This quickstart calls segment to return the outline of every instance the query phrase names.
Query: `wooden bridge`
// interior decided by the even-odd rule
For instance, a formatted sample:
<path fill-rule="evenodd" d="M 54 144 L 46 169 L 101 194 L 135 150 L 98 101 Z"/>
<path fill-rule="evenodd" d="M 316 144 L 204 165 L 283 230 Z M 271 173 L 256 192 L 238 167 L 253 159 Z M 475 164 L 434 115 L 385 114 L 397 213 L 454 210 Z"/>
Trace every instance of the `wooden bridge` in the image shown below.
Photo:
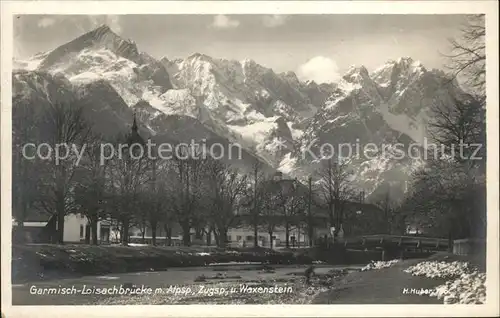
<path fill-rule="evenodd" d="M 340 244 L 344 244 L 345 248 L 351 248 L 372 249 L 376 248 L 381 249 L 396 249 L 400 250 L 407 249 L 416 249 L 432 251 L 444 251 L 448 249 L 449 243 L 447 239 L 415 236 L 407 236 L 389 235 L 379 234 L 377 235 L 370 235 L 351 237 L 347 237 L 342 240 L 336 241 Z"/>

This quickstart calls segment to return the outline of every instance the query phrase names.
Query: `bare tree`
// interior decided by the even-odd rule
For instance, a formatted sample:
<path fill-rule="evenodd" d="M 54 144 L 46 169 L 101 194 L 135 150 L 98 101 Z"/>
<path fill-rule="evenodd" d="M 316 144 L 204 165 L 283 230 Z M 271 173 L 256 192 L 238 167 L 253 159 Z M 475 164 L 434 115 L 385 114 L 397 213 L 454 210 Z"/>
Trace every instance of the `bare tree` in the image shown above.
<path fill-rule="evenodd" d="M 57 233 L 56 242 L 60 244 L 64 244 L 64 224 L 65 216 L 76 211 L 73 193 L 74 189 L 74 177 L 77 166 L 79 164 L 78 159 L 73 152 L 70 151 L 67 157 L 59 161 L 53 156 L 49 157 L 44 164 L 43 182 L 41 191 L 42 193 L 38 202 L 42 208 L 51 213 L 55 213 L 57 224 Z M 70 148 L 74 145 L 81 148 L 86 144 L 91 132 L 91 127 L 84 118 L 83 111 L 83 106 L 76 100 L 68 101 L 57 101 L 49 105 L 42 118 L 41 127 L 41 131 L 42 139 L 54 148 L 58 146 L 63 148 L 63 144 Z"/>
<path fill-rule="evenodd" d="M 142 245 L 146 243 L 145 237 L 149 223 L 149 214 L 154 205 L 152 203 L 152 193 L 148 191 L 150 189 L 141 189 L 136 196 L 136 202 L 134 202 L 137 209 L 134 214 L 133 223 L 130 224 L 137 228 L 138 228 L 141 236 L 141 240 L 140 241 Z"/>
<path fill-rule="evenodd" d="M 187 246 L 191 245 L 191 231 L 193 224 L 197 217 L 196 213 L 199 212 L 201 191 L 200 187 L 202 179 L 202 174 L 205 162 L 200 159 L 200 153 L 195 153 L 187 147 L 181 147 L 177 147 L 179 156 L 174 156 L 172 160 L 173 174 L 172 180 L 167 191 L 170 193 L 170 202 L 175 216 L 183 231 L 183 244 Z"/>
<path fill-rule="evenodd" d="M 275 208 L 285 229 L 285 242 L 286 248 L 290 248 L 290 231 L 294 225 L 298 225 L 301 220 L 306 207 L 306 194 L 301 184 L 296 180 L 283 180 L 276 183 L 278 189 L 274 191 L 275 195 L 273 199 L 275 203 Z"/>
<path fill-rule="evenodd" d="M 262 201 L 263 192 L 263 188 L 261 185 L 264 181 L 264 176 L 262 170 L 262 163 L 256 159 L 252 167 L 252 178 L 253 186 L 251 194 L 249 198 L 251 204 L 250 215 L 251 213 L 250 222 L 253 228 L 254 236 L 254 247 L 258 247 L 258 233 L 259 227 L 261 223 L 261 211 L 263 200 Z"/>
<path fill-rule="evenodd" d="M 437 105 L 434 109 L 433 120 L 430 124 L 433 140 L 445 147 L 444 156 L 438 160 L 428 160 L 428 168 L 417 172 L 413 181 L 419 191 L 415 191 L 410 201 L 419 206 L 428 206 L 427 211 L 421 212 L 426 221 L 433 220 L 428 228 L 437 228 L 436 223 L 443 222 L 441 231 L 448 232 L 449 239 L 468 235 L 483 236 L 486 225 L 485 221 L 486 209 L 485 205 L 486 179 L 486 117 L 485 110 L 482 106 L 482 101 L 471 95 L 465 94 L 454 99 L 452 104 L 444 105 Z"/>
<path fill-rule="evenodd" d="M 458 38 L 450 40 L 451 48 L 451 53 L 446 55 L 450 61 L 448 67 L 453 73 L 454 77 L 463 76 L 468 84 L 480 95 L 484 95 L 486 83 L 486 72 L 485 65 L 486 61 L 485 42 L 486 29 L 485 26 L 485 14 L 471 15 L 464 24 L 461 29 L 460 35 Z"/>
<path fill-rule="evenodd" d="M 349 167 L 349 162 L 345 161 L 339 162 L 333 159 L 325 159 L 323 162 L 324 166 L 320 170 L 319 190 L 323 197 L 328 213 L 330 226 L 334 226 L 338 232 L 343 220 L 343 214 L 344 202 L 352 197 L 353 191 L 351 180 L 353 174 Z"/>
<path fill-rule="evenodd" d="M 28 153 L 24 146 L 31 142 L 36 144 L 37 136 L 37 120 L 31 104 L 22 101 L 19 103 L 13 102 L 14 106 L 12 110 L 12 186 L 12 194 L 13 218 L 17 221 L 18 227 L 17 227 L 19 235 L 15 241 L 24 242 L 24 223 L 29 211 L 33 206 L 37 198 L 39 179 L 39 174 L 35 173 L 40 163 L 33 149 Z M 26 156 L 33 159 L 24 158 L 23 150 L 25 150 Z"/>
<path fill-rule="evenodd" d="M 444 155 L 451 155 L 454 160 L 464 161 L 469 160 L 471 156 L 485 158 L 486 124 L 486 116 L 485 111 L 481 106 L 481 102 L 471 95 L 465 94 L 461 96 L 455 97 L 451 103 L 440 103 L 433 106 L 432 110 L 432 120 L 429 124 L 429 133 L 436 143 L 445 147 L 445 151 Z M 461 144 L 465 145 L 460 149 Z"/>
<path fill-rule="evenodd" d="M 92 143 L 88 143 L 85 154 L 79 167 L 76 175 L 75 196 L 75 201 L 79 212 L 83 214 L 87 219 L 90 227 L 89 228 L 92 235 L 92 244 L 97 246 L 98 242 L 97 230 L 99 221 L 106 218 L 106 206 L 108 198 L 106 179 L 106 165 L 101 163 L 101 153 L 100 145 L 103 137 L 95 135 Z M 89 244 L 90 238 L 86 232 L 85 240 Z"/>
<path fill-rule="evenodd" d="M 175 205 L 177 201 L 174 197 L 176 191 L 172 191 L 172 188 L 167 185 L 167 183 L 162 183 L 162 187 L 161 191 L 164 200 L 164 204 L 162 207 L 162 211 L 160 220 L 163 224 L 164 229 L 166 238 L 166 245 L 171 247 L 172 243 L 172 239 L 173 225 L 177 222 Z"/>
<path fill-rule="evenodd" d="M 307 206 L 306 222 L 307 224 L 307 233 L 309 242 L 309 246 L 312 247 L 314 244 L 314 234 L 315 224 L 312 204 L 313 206 L 313 196 L 312 177 L 309 177 L 308 180 Z"/>
<path fill-rule="evenodd" d="M 383 197 L 377 202 L 376 203 L 377 206 L 381 208 L 383 212 L 382 216 L 383 218 L 382 222 L 383 226 L 383 231 L 386 235 L 391 233 L 391 226 L 395 220 L 395 213 L 394 202 L 392 201 L 391 194 L 391 190 L 390 186 L 388 186 Z"/>
<path fill-rule="evenodd" d="M 139 149 L 136 147 L 131 147 L 136 143 L 122 143 L 127 138 L 117 137 L 119 148 L 122 152 L 112 157 L 108 163 L 109 169 L 109 177 L 111 181 L 113 206 L 114 206 L 113 213 L 115 217 L 119 220 L 121 228 L 120 238 L 123 245 L 128 245 L 129 241 L 129 231 L 138 214 L 143 208 L 140 203 L 140 199 L 149 178 L 147 172 L 149 168 L 148 162 L 144 157 L 134 153 L 134 149 Z"/>
<path fill-rule="evenodd" d="M 413 174 L 411 190 L 401 205 L 400 210 L 407 220 L 419 224 L 429 232 L 438 235 L 446 232 L 450 241 L 455 238 L 471 236 L 484 236 L 486 221 L 485 195 L 486 191 L 485 178 L 486 139 L 485 108 L 485 60 L 485 26 L 484 15 L 475 15 L 470 17 L 462 29 L 460 38 L 451 40 L 452 52 L 447 56 L 450 62 L 448 66 L 455 78 L 461 76 L 471 89 L 468 95 L 456 89 L 457 94 L 450 103 L 440 103 L 434 106 L 430 128 L 431 135 L 435 141 L 445 147 L 443 156 L 428 161 L 427 166 Z"/>
<path fill-rule="evenodd" d="M 219 160 L 210 160 L 207 171 L 208 185 L 211 190 L 210 201 L 210 211 L 209 218 L 213 223 L 215 236 L 218 246 L 225 246 L 227 242 L 227 234 L 229 229 L 237 225 L 237 212 L 247 188 L 247 177 L 239 174 L 239 171 L 231 169 Z"/>
<path fill-rule="evenodd" d="M 282 224 L 282 220 L 280 216 L 279 207 L 275 199 L 276 193 L 274 193 L 275 189 L 272 189 L 272 181 L 267 181 L 260 186 L 263 188 L 262 194 L 260 197 L 260 223 L 263 228 L 269 235 L 270 248 L 272 248 L 274 243 L 274 234 L 278 227 Z"/>
<path fill-rule="evenodd" d="M 471 236 L 482 236 L 485 224 L 485 210 L 484 206 L 485 194 L 484 183 L 486 178 L 478 172 L 478 167 L 472 164 L 457 162 L 450 160 L 432 160 L 426 168 L 418 171 L 414 175 L 410 194 L 404 202 L 402 210 L 409 214 L 409 219 L 427 229 L 427 231 L 439 236 L 446 232 L 450 241 L 457 238 L 463 238 Z"/>
<path fill-rule="evenodd" d="M 148 210 L 147 215 L 152 236 L 152 245 L 157 245 L 157 232 L 159 224 L 163 217 L 166 209 L 166 201 L 164 197 L 165 186 L 165 182 L 167 182 L 167 175 L 165 172 L 168 167 L 167 163 L 159 160 L 155 153 L 154 158 L 150 158 L 150 175 L 149 186 L 147 189 L 149 195 L 148 198 Z"/>

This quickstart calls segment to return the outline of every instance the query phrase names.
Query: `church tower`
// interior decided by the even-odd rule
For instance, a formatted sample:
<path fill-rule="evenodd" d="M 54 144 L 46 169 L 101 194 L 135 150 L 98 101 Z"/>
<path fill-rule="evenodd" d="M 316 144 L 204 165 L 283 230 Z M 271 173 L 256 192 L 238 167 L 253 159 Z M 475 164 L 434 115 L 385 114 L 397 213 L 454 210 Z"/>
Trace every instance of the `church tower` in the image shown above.
<path fill-rule="evenodd" d="M 140 136 L 136 118 L 136 115 L 134 111 L 133 123 L 132 124 L 131 130 L 127 136 L 126 139 L 127 148 L 131 150 L 127 151 L 127 152 L 135 157 L 141 156 L 141 152 L 144 155 L 146 150 L 144 147 L 146 144 L 143 138 Z M 142 147 L 142 151 L 141 151 L 141 147 Z"/>
<path fill-rule="evenodd" d="M 128 134 L 127 139 L 127 144 L 130 146 L 134 144 L 146 145 L 144 140 L 140 135 L 138 131 L 138 127 L 136 118 L 136 114 L 134 111 L 133 121 L 131 129 L 131 132 Z"/>

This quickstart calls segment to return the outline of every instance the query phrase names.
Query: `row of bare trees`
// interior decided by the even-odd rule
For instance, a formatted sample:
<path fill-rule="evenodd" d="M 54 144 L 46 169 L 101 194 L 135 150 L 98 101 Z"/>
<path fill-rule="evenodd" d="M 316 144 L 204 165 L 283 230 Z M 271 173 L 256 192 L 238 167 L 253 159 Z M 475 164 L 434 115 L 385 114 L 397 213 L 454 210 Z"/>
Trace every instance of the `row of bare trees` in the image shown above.
<path fill-rule="evenodd" d="M 319 208 L 328 210 L 330 225 L 342 223 L 343 202 L 351 197 L 353 190 L 349 185 L 349 172 L 346 165 L 326 161 L 324 172 L 314 186 L 309 181 L 309 187 L 296 180 L 273 181 L 272 174 L 264 171 L 262 162 L 255 162 L 250 173 L 245 173 L 209 156 L 203 159 L 186 147 L 183 154 L 168 160 L 155 159 L 129 155 L 132 148 L 129 135 L 119 135 L 110 140 L 94 132 L 91 126 L 84 117 L 83 112 L 85 106 L 78 101 L 70 100 L 51 103 L 35 112 L 29 103 L 17 103 L 13 111 L 14 124 L 13 135 L 13 215 L 21 228 L 29 212 L 35 209 L 53 217 L 55 227 L 51 239 L 54 243 L 64 243 L 64 220 L 67 215 L 78 213 L 84 215 L 90 224 L 89 229 L 85 236 L 87 243 L 98 244 L 98 222 L 107 219 L 115 220 L 120 240 L 125 245 L 129 243 L 129 233 L 132 227 L 139 228 L 144 240 L 146 229 L 152 229 L 152 243 L 156 244 L 157 230 L 162 226 L 170 245 L 174 225 L 178 224 L 181 228 L 184 245 L 190 245 L 192 229 L 196 238 L 206 237 L 208 245 L 213 235 L 218 246 L 226 245 L 228 230 L 244 224 L 254 229 L 254 245 L 258 247 L 258 233 L 263 229 L 268 233 L 272 244 L 273 235 L 278 228 L 284 228 L 286 235 L 285 246 L 289 246 L 290 231 L 297 227 L 306 226 L 311 243 L 316 225 L 314 212 Z M 30 152 L 31 160 L 22 156 L 26 143 L 53 145 L 66 144 L 77 150 L 58 162 L 54 157 L 38 156 Z M 125 144 L 120 155 L 104 160 L 101 145 L 108 142 L 116 145 Z"/>
<path fill-rule="evenodd" d="M 195 156 L 179 156 L 188 159 L 156 160 L 141 157 L 127 156 L 128 147 L 123 148 L 123 155 L 102 161 L 101 144 L 110 141 L 93 132 L 83 115 L 84 105 L 75 100 L 51 102 L 37 110 L 29 102 L 16 102 L 13 111 L 13 215 L 21 229 L 28 214 L 35 210 L 48 215 L 54 220 L 51 242 L 64 243 L 64 220 L 67 215 L 78 213 L 85 215 L 89 223 L 93 244 L 98 242 L 97 232 L 98 222 L 109 218 L 116 220 L 121 242 L 128 245 L 130 227 L 138 227 L 144 236 L 147 227 L 152 229 L 152 242 L 156 244 L 156 233 L 159 226 L 163 225 L 167 238 L 171 237 L 173 223 L 179 224 L 183 233 L 183 243 L 188 246 L 191 242 L 191 230 L 195 229 L 197 237 L 214 235 L 217 245 L 225 245 L 228 230 L 239 223 L 238 211 L 254 216 L 256 229 L 262 226 L 261 209 L 269 203 L 264 203 L 262 183 L 265 178 L 258 163 L 254 166 L 254 180 L 220 161 L 211 159 L 194 159 Z M 82 157 L 73 152 L 64 159 L 58 161 L 47 153 L 40 156 L 32 151 L 23 155 L 27 143 L 39 144 L 46 143 L 53 148 L 57 145 L 72 145 L 81 151 Z M 127 136 L 121 135 L 112 140 L 117 144 L 127 142 Z M 89 232 L 85 238 L 90 241 Z"/>

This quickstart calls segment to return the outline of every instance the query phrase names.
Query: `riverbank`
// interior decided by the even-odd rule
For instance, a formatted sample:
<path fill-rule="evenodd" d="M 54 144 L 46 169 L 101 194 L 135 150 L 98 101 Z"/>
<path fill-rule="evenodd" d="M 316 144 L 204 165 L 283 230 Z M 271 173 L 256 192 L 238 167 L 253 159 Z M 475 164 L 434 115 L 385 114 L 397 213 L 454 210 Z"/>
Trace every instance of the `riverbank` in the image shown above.
<path fill-rule="evenodd" d="M 96 246 L 79 244 L 65 245 L 36 244 L 28 245 L 14 245 L 12 249 L 12 283 L 18 283 L 32 281 L 83 276 L 88 275 L 98 275 L 110 273 L 121 273 L 147 271 L 160 271 L 175 267 L 183 267 L 204 266 L 220 263 L 258 263 L 281 264 L 310 264 L 315 260 L 304 253 L 299 253 L 288 250 L 277 251 L 263 248 L 222 249 L 213 247 L 167 247 L 106 245 Z"/>
<path fill-rule="evenodd" d="M 324 263 L 333 265 L 346 264 L 365 264 L 371 261 L 380 259 L 381 255 L 380 251 L 356 251 L 341 249 L 322 250 L 313 248 L 289 249 L 247 248 L 230 248 L 224 249 L 213 247 L 195 247 L 136 246 L 102 245 L 98 246 L 78 244 L 57 245 L 47 244 L 30 244 L 26 245 L 13 245 L 12 252 L 12 283 L 76 277 L 88 275 L 99 275 L 111 273 L 122 273 L 146 271 L 162 271 L 171 268 L 204 266 L 223 263 L 252 263 L 276 265 L 280 265 Z"/>

